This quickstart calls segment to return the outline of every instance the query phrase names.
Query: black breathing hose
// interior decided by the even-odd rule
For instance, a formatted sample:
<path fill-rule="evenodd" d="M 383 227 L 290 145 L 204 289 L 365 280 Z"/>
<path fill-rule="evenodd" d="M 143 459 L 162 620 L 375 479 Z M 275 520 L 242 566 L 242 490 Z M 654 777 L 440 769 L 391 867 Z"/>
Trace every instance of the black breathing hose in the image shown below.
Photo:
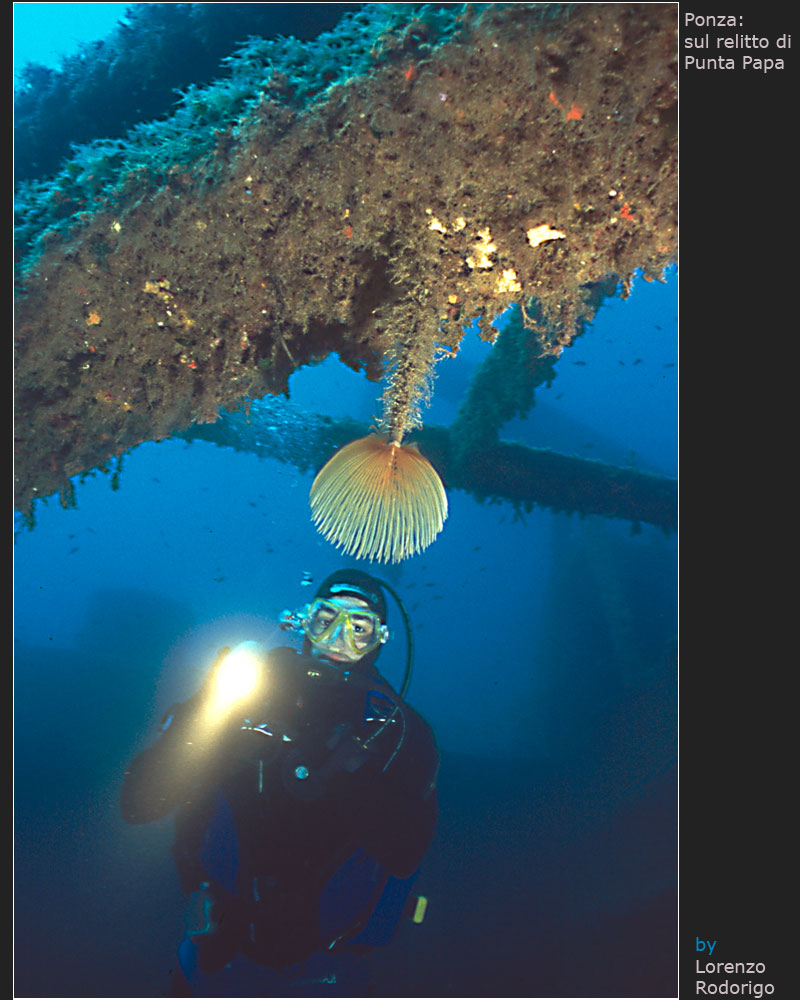
<path fill-rule="evenodd" d="M 407 643 L 407 652 L 406 663 L 403 681 L 399 694 L 401 699 L 404 701 L 410 684 L 413 667 L 413 634 L 409 617 L 401 599 L 393 587 L 380 578 L 374 577 L 391 595 L 397 604 L 402 616 L 406 633 Z"/>

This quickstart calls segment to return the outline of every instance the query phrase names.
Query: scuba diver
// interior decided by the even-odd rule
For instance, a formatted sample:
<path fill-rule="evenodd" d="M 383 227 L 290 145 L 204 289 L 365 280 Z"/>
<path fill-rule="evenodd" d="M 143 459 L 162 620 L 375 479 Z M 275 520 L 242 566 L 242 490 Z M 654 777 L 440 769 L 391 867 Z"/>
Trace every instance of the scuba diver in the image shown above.
<path fill-rule="evenodd" d="M 308 606 L 281 615 L 281 628 L 303 633 L 302 651 L 286 646 L 268 649 L 252 641 L 221 650 L 197 694 L 168 711 L 157 743 L 136 756 L 125 773 L 120 796 L 121 814 L 128 824 L 149 823 L 177 809 L 173 850 L 182 889 L 190 898 L 171 996 L 368 996 L 368 968 L 361 955 L 375 946 L 389 943 L 403 915 L 420 922 L 426 901 L 410 892 L 436 826 L 438 753 L 431 726 L 404 701 L 412 660 L 411 631 L 403 605 L 388 585 L 358 570 L 344 570 L 327 577 Z M 396 598 L 406 626 L 408 656 L 404 681 L 399 695 L 377 671 L 375 661 L 388 636 L 385 588 Z"/>

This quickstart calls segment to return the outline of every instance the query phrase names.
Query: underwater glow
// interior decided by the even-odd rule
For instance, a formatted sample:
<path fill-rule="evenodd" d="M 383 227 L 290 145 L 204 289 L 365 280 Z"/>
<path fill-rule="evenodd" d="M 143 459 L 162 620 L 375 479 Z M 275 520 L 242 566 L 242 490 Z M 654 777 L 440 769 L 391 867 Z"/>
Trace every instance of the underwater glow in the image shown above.
<path fill-rule="evenodd" d="M 213 707 L 216 711 L 227 709 L 235 702 L 253 692 L 260 678 L 263 661 L 263 647 L 258 643 L 249 641 L 241 643 L 230 652 L 219 666 L 215 679 Z"/>

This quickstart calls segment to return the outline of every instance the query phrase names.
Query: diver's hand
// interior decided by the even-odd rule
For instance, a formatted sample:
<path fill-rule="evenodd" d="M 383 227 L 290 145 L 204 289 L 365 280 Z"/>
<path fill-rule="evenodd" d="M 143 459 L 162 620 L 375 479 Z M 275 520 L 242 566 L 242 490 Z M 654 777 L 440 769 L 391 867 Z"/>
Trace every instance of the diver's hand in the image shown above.
<path fill-rule="evenodd" d="M 219 649 L 211 666 L 206 673 L 200 686 L 191 697 L 181 703 L 173 704 L 165 714 L 161 724 L 162 734 L 171 731 L 174 735 L 177 731 L 190 729 L 197 723 L 213 697 L 218 669 L 230 650 L 229 645 Z"/>
<path fill-rule="evenodd" d="M 201 697 L 202 701 L 206 702 L 213 697 L 217 678 L 220 666 L 231 651 L 231 646 L 224 646 L 219 649 L 211 666 L 207 672 L 198 693 Z"/>

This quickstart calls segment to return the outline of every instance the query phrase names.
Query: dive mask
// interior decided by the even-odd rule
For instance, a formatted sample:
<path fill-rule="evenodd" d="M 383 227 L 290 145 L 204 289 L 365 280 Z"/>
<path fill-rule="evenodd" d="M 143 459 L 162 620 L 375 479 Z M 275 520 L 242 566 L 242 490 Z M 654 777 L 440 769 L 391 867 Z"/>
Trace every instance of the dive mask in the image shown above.
<path fill-rule="evenodd" d="M 343 606 L 338 600 L 318 598 L 296 613 L 284 613 L 281 617 L 283 625 L 289 627 L 300 627 L 312 643 L 331 642 L 339 631 L 353 651 L 359 654 L 366 654 L 388 640 L 389 631 L 386 625 L 382 624 L 378 615 L 366 608 L 350 607 Z"/>

